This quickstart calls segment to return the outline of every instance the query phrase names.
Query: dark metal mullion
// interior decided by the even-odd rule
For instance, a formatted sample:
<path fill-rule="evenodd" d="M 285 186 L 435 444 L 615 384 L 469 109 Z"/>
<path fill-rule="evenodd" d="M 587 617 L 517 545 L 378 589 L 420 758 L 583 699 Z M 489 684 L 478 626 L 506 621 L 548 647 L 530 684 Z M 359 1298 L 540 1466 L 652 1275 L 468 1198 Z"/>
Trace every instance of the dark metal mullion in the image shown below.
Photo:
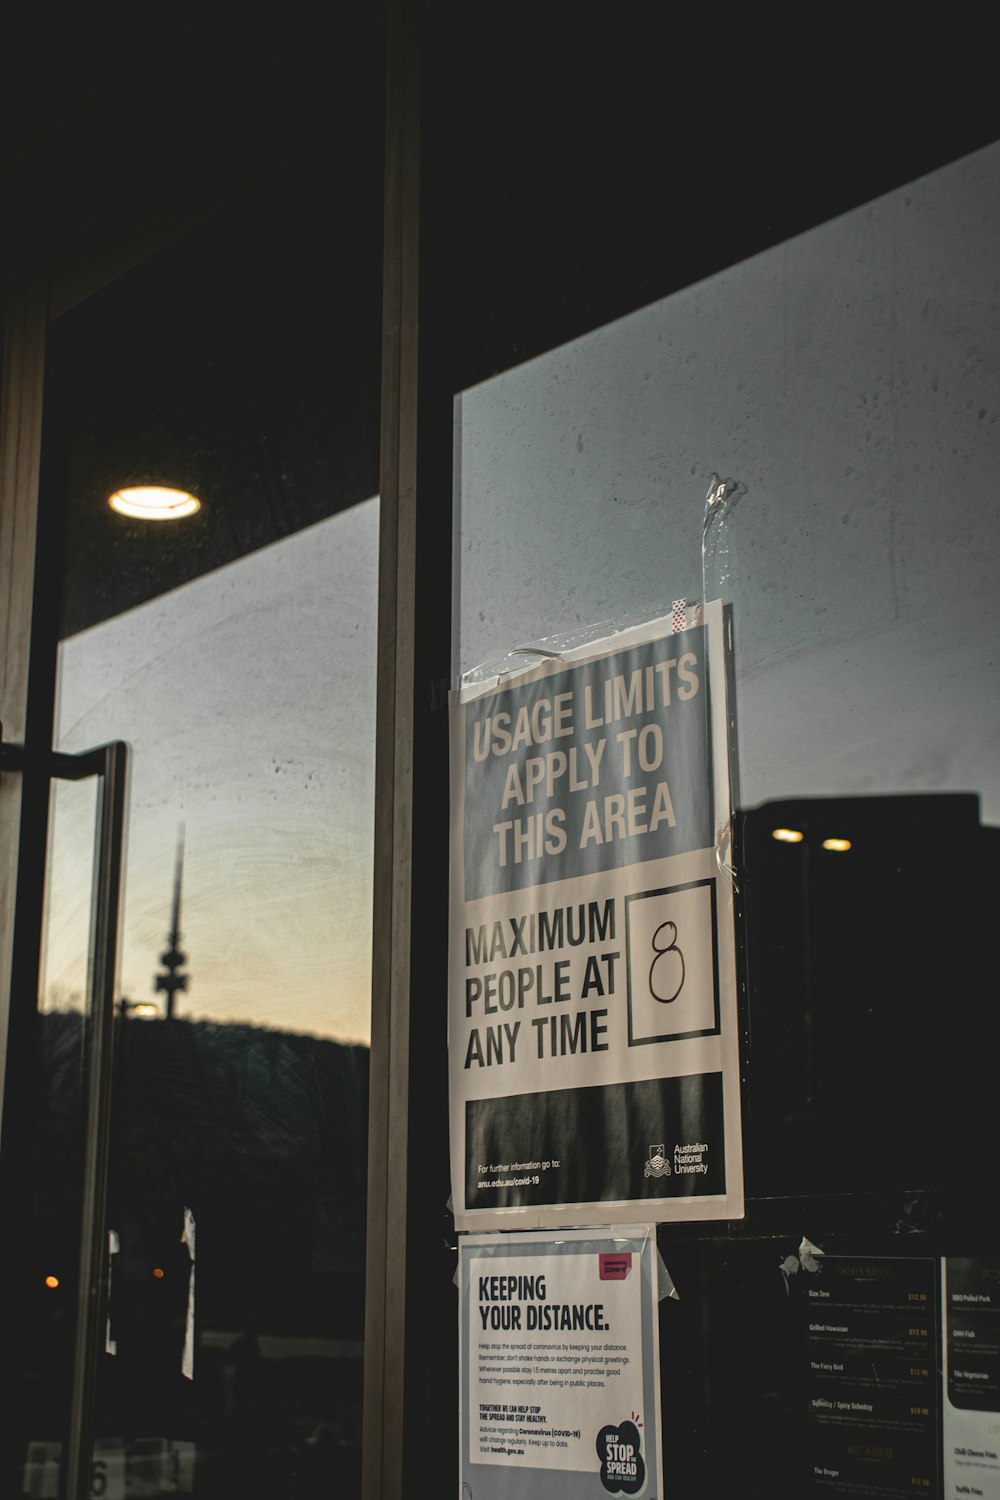
<path fill-rule="evenodd" d="M 77 1315 L 67 1448 L 63 1464 L 65 1500 L 86 1500 L 90 1493 L 90 1478 L 107 1241 L 107 1191 L 112 1095 L 115 998 L 126 801 L 127 746 L 118 741 L 84 757 L 63 757 L 79 766 L 99 760 L 101 783 L 98 807 L 88 984 L 90 1002 L 87 1019 L 86 1072 L 87 1104 Z"/>
<path fill-rule="evenodd" d="M 0 714 L 5 740 L 24 741 L 29 721 L 29 660 L 43 609 L 33 607 L 41 595 L 36 575 L 37 520 L 48 303 L 48 284 L 43 278 L 10 299 L 6 310 L 0 402 Z M 2 1109 L 0 1165 L 0 1216 L 6 1224 L 22 1224 L 30 1187 L 29 1141 L 34 1079 L 31 1061 L 34 1049 L 48 786 L 33 774 L 11 777 L 0 774 L 0 1050 Z M 14 1233 L 3 1236 L 0 1252 L 0 1408 L 9 1419 L 0 1423 L 0 1488 L 17 1489 L 24 1455 L 16 1446 L 25 1397 L 17 1366 L 24 1303 L 25 1237 Z M 41 730 L 34 742 L 52 743 Z"/>
<path fill-rule="evenodd" d="M 371 1066 L 366 1277 L 363 1468 L 364 1500 L 399 1500 L 403 1487 L 404 1377 L 407 1240 L 406 1145 L 409 1140 L 410 965 L 412 861 L 419 202 L 419 102 L 420 0 L 390 0 L 387 44 L 380 496 L 378 661 L 376 743 Z"/>

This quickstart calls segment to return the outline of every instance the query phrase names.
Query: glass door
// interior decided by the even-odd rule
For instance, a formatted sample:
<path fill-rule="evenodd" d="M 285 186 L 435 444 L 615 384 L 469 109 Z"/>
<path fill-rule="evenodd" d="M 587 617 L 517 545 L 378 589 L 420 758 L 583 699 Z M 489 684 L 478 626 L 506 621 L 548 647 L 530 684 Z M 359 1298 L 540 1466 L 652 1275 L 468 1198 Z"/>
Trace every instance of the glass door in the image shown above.
<path fill-rule="evenodd" d="M 47 359 L 41 542 L 55 687 L 42 958 L 29 1052 L 10 1063 L 29 1072 L 15 1368 L 13 1495 L 227 1497 L 353 1495 L 360 1487 L 374 759 L 382 155 L 375 135 L 307 172 L 289 173 L 53 324 Z"/>

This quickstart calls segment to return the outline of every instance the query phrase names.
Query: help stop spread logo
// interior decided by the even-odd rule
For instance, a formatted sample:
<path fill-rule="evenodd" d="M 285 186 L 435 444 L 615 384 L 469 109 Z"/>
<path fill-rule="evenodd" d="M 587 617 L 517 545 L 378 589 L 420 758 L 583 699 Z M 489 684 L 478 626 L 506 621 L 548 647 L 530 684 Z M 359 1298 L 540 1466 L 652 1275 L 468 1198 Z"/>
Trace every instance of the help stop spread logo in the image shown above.
<path fill-rule="evenodd" d="M 603 1487 L 611 1494 L 637 1495 L 645 1484 L 645 1463 L 641 1453 L 641 1437 L 636 1421 L 625 1421 L 618 1426 L 608 1425 L 602 1428 L 597 1436 L 596 1447 L 600 1463 L 600 1477 Z"/>

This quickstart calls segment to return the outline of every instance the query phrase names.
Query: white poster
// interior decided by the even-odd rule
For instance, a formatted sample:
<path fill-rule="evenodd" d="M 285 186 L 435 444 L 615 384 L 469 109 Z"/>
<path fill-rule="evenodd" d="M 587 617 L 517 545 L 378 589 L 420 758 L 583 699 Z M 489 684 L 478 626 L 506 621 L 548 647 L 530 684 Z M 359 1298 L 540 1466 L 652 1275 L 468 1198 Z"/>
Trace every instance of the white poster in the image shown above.
<path fill-rule="evenodd" d="M 950 1257 L 942 1262 L 943 1412 L 943 1434 L 944 1500 L 956 1500 L 960 1497 L 979 1497 L 983 1500 L 1000 1500 L 1000 1261 Z"/>
<path fill-rule="evenodd" d="M 616 1495 L 657 1498 L 662 1495 L 659 1419 L 658 1309 L 655 1235 L 652 1228 L 628 1226 L 600 1234 L 590 1230 L 567 1233 L 556 1239 L 540 1234 L 474 1235 L 460 1238 L 460 1444 L 463 1493 L 477 1500 L 512 1500 L 543 1495 L 549 1500 Z"/>
<path fill-rule="evenodd" d="M 743 1196 L 732 882 L 725 857 L 731 809 L 723 606 L 716 603 L 651 622 L 452 695 L 452 818 L 449 1031 L 453 1200 L 458 1228 L 608 1224 L 639 1216 L 660 1221 L 741 1217 Z"/>

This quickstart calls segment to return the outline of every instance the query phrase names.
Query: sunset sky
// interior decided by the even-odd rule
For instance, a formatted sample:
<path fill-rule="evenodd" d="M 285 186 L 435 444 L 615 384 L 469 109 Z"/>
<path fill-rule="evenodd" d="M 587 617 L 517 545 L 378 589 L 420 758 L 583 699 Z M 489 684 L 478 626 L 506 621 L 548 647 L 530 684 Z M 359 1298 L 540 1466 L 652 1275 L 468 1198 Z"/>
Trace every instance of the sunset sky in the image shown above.
<path fill-rule="evenodd" d="M 178 826 L 186 827 L 181 944 L 189 956 L 190 992 L 178 998 L 177 1014 L 254 1023 L 351 1040 L 369 1039 L 378 507 L 374 498 L 72 638 L 61 646 L 56 744 L 62 750 L 81 750 L 118 737 L 132 746 L 121 992 L 137 1002 L 154 998 L 152 983 L 169 925 Z M 43 993 L 49 1004 L 66 1003 L 84 990 L 87 916 L 93 840 L 93 789 L 63 784 L 55 803 Z"/>

